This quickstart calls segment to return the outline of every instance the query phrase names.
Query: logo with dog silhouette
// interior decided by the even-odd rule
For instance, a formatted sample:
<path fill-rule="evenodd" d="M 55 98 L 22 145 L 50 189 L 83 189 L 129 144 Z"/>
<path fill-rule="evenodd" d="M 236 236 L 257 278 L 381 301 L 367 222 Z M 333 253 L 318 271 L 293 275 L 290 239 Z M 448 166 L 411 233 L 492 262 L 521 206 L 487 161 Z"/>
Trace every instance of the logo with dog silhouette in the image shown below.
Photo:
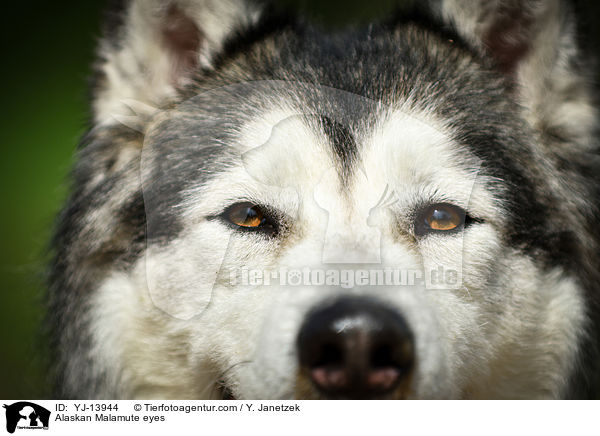
<path fill-rule="evenodd" d="M 11 405 L 2 405 L 6 410 L 6 428 L 9 433 L 14 433 L 16 429 L 48 429 L 51 412 L 45 408 L 34 403 L 22 401 L 24 402 L 17 402 Z"/>

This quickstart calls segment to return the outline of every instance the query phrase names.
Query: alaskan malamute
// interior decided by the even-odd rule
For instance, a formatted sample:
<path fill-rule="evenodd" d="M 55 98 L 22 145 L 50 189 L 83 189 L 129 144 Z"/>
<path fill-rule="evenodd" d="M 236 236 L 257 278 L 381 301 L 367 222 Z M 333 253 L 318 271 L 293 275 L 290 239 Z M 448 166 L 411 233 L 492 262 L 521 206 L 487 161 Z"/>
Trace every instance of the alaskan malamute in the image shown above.
<path fill-rule="evenodd" d="M 96 64 L 90 129 L 79 148 L 70 197 L 57 223 L 48 299 L 55 357 L 57 396 L 87 398 L 385 399 L 482 398 L 598 398 L 600 394 L 600 160 L 591 58 L 578 44 L 580 36 L 574 8 L 560 0 L 435 0 L 421 2 L 387 20 L 359 29 L 327 33 L 269 5 L 245 0 L 130 0 L 111 13 Z"/>

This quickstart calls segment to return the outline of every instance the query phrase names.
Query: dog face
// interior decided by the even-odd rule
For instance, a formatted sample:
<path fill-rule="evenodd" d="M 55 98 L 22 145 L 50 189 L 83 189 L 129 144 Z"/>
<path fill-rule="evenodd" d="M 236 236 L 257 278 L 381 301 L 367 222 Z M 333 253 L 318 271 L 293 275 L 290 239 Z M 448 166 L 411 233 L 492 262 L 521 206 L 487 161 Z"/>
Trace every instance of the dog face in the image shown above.
<path fill-rule="evenodd" d="M 83 333 L 63 337 L 64 387 L 72 390 L 84 362 L 90 374 L 79 395 L 182 398 L 546 398 L 577 395 L 573 381 L 586 365 L 580 351 L 594 330 L 586 288 L 595 278 L 596 235 L 590 232 L 592 183 L 583 173 L 598 162 L 583 159 L 594 146 L 592 124 L 596 114 L 585 91 L 587 83 L 563 57 L 576 55 L 572 25 L 561 2 L 439 2 L 426 15 L 408 14 L 390 24 L 331 36 L 270 14 L 263 6 L 234 2 L 133 2 L 123 12 L 123 27 L 101 46 L 100 76 L 94 104 L 95 126 L 78 162 L 76 191 L 58 232 L 53 304 L 63 303 L 63 326 L 81 319 Z M 80 289 L 92 283 L 90 293 L 80 300 L 61 296 L 57 287 Z"/>

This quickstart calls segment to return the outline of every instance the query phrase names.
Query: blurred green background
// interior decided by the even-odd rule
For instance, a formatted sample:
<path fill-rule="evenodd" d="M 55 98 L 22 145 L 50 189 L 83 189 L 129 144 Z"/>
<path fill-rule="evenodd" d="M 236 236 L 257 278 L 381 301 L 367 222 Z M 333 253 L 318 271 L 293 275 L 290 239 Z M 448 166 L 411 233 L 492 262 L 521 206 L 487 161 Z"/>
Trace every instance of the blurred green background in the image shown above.
<path fill-rule="evenodd" d="M 0 163 L 3 211 L 0 215 L 0 399 L 31 399 L 49 396 L 49 384 L 44 372 L 44 344 L 39 333 L 43 312 L 43 274 L 46 257 L 45 250 L 54 218 L 66 194 L 66 179 L 78 139 L 85 130 L 87 115 L 87 80 L 99 31 L 104 1 L 96 0 L 64 0 L 60 2 L 38 1 L 12 2 L 3 13 L 2 36 L 2 99 L 1 136 L 2 156 Z M 279 0 L 280 3 L 291 5 L 326 24 L 334 26 L 385 16 L 400 0 Z M 587 0 L 588 16 L 593 23 L 599 18 L 600 5 L 597 1 Z M 598 30 L 591 28 L 594 33 L 590 40 L 598 48 Z"/>

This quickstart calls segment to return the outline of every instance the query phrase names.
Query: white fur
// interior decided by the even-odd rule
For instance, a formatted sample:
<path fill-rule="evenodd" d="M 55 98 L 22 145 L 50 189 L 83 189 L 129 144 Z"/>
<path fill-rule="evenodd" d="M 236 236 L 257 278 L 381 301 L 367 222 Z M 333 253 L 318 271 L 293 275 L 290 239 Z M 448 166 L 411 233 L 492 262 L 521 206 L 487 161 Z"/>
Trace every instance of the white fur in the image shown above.
<path fill-rule="evenodd" d="M 444 121 L 425 111 L 415 112 L 408 103 L 394 108 L 328 88 L 309 89 L 327 101 L 349 102 L 379 117 L 374 129 L 355 132 L 359 160 L 348 181 L 339 178 L 339 165 L 324 134 L 303 115 L 301 99 L 292 98 L 310 85 L 272 82 L 270 89 L 278 98 L 242 112 L 246 120 L 231 147 L 240 157 L 207 183 L 192 187 L 178 206 L 185 230 L 168 245 L 151 245 L 129 273 L 113 272 L 98 284 L 92 306 L 93 356 L 99 371 L 108 373 L 107 392 L 98 392 L 99 397 L 116 392 L 128 398 L 213 398 L 219 395 L 217 385 L 223 381 L 237 398 L 295 398 L 296 357 L 295 339 L 306 312 L 341 294 L 367 295 L 382 300 L 405 317 L 415 336 L 417 364 L 411 392 L 414 398 L 559 398 L 564 392 L 584 324 L 583 298 L 576 282 L 561 270 L 543 271 L 534 261 L 503 243 L 502 230 L 507 218 L 498 204 L 503 182 L 479 175 L 480 161 L 451 139 Z M 588 146 L 595 116 L 583 78 L 572 75 L 568 61 L 574 30 L 561 24 L 559 1 L 536 2 L 531 12 L 540 24 L 533 32 L 532 51 L 516 71 L 523 117 L 537 132 L 555 128 L 584 150 Z M 165 106 L 176 93 L 177 85 L 169 75 L 173 61 L 162 48 L 155 31 L 163 11 L 158 1 L 136 1 L 127 12 L 125 31 L 118 49 L 105 43 L 101 48 L 105 81 L 94 103 L 95 121 L 100 124 L 131 114 L 127 99 L 142 101 L 140 117 L 156 117 L 145 130 L 150 133 L 169 112 L 155 116 L 153 107 Z M 245 266 L 263 270 L 340 267 L 357 269 L 374 261 L 380 266 L 418 271 L 426 278 L 439 267 L 457 272 L 459 281 L 451 286 L 435 286 L 431 283 L 398 287 L 290 287 L 233 285 L 227 280 Z M 198 58 L 200 66 L 210 67 L 211 58 L 238 20 L 255 21 L 259 12 L 239 6 L 238 1 L 192 0 L 177 2 L 200 26 L 205 37 Z M 239 233 L 213 217 L 240 200 L 269 205 L 287 216 L 289 228 L 284 240 Z M 460 233 L 416 238 L 412 233 L 411 211 L 420 203 L 453 202 L 483 221 Z M 442 2 L 442 17 L 456 24 L 467 40 L 481 49 L 482 35 L 502 0 L 472 2 L 449 0 Z M 132 177 L 123 193 L 86 218 L 89 231 L 100 232 L 116 219 L 109 214 L 136 190 L 139 182 Z M 556 195 L 570 205 L 573 186 L 556 182 Z M 539 169 L 551 168 L 547 151 L 534 151 Z M 142 178 L 151 175 L 143 162 L 153 156 L 152 144 L 144 144 Z M 324 113 L 336 121 L 340 113 Z M 148 221 L 151 225 L 153 210 L 148 210 Z"/>
<path fill-rule="evenodd" d="M 505 218 L 494 203 L 498 182 L 478 175 L 478 162 L 444 133 L 444 124 L 424 112 L 409 114 L 400 108 L 388 108 L 374 132 L 362 132 L 361 167 L 350 182 L 350 195 L 340 196 L 340 180 L 324 136 L 302 121 L 293 110 L 280 108 L 246 125 L 240 134 L 241 142 L 253 145 L 241 161 L 206 184 L 190 191 L 184 205 L 188 230 L 169 246 L 150 248 L 129 277 L 119 275 L 109 278 L 98 290 L 96 338 L 96 354 L 106 367 L 120 367 L 125 397 L 211 398 L 218 380 L 223 380 L 238 398 L 294 398 L 296 362 L 295 338 L 305 313 L 333 296 L 347 293 L 372 296 L 387 302 L 404 315 L 415 334 L 418 365 L 413 384 L 414 398 L 554 398 L 562 394 L 583 320 L 582 302 L 576 286 L 559 271 L 541 273 L 527 258 L 503 248 L 498 231 Z M 341 264 L 345 253 L 354 253 L 366 241 L 363 235 L 375 226 L 379 232 L 381 266 L 426 271 L 441 266 L 460 271 L 460 285 L 448 288 L 399 287 L 361 287 L 350 290 L 325 287 L 303 288 L 231 286 L 227 281 L 231 272 L 247 266 L 263 270 L 325 266 L 323 252 L 331 250 Z M 202 216 L 216 214 L 239 199 L 253 199 L 277 208 L 294 219 L 285 246 L 253 234 L 241 235 L 215 220 L 202 220 Z M 419 241 L 399 237 L 394 229 L 400 226 L 409 232 L 408 210 L 418 202 L 454 202 L 486 221 L 454 236 L 435 235 Z M 394 197 L 375 215 L 372 211 L 386 187 Z M 360 267 L 354 258 L 345 267 Z"/>

